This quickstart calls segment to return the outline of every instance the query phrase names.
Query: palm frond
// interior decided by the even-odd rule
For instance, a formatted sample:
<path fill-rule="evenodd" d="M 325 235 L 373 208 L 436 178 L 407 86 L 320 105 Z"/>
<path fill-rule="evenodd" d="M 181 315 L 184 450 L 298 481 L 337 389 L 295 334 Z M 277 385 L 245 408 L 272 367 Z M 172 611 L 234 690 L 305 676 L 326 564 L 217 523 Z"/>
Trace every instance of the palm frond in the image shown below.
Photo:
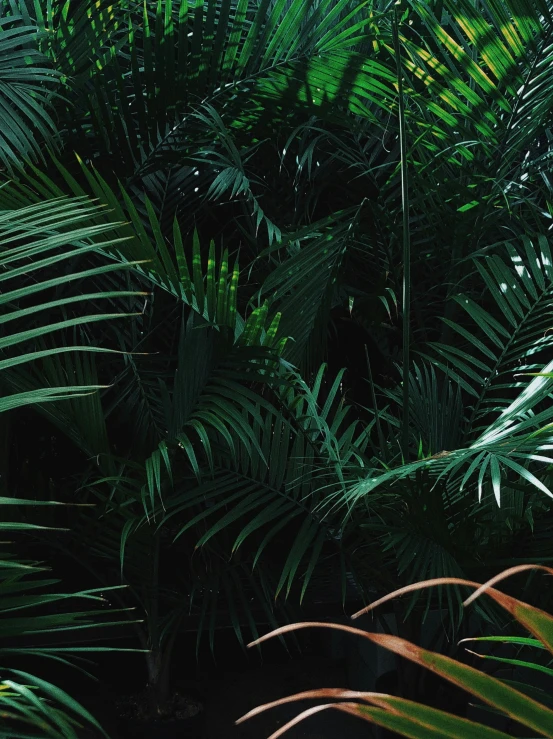
<path fill-rule="evenodd" d="M 0 301 L 4 309 L 0 322 L 5 327 L 0 343 L 3 355 L 0 366 L 4 378 L 8 377 L 9 370 L 26 363 L 44 359 L 47 354 L 74 350 L 94 352 L 99 350 L 95 347 L 77 346 L 60 347 L 53 352 L 43 348 L 36 351 L 36 342 L 56 332 L 92 323 L 104 319 L 121 317 L 122 312 L 96 313 L 66 317 L 64 309 L 81 303 L 106 300 L 111 302 L 116 298 L 128 296 L 136 292 L 100 292 L 65 296 L 54 300 L 42 297 L 55 286 L 69 285 L 85 278 L 121 269 L 120 265 L 95 266 L 48 279 L 42 276 L 52 264 L 62 264 L 100 251 L 118 242 L 97 239 L 111 229 L 105 226 L 89 224 L 99 213 L 99 208 L 83 198 L 63 198 L 0 213 L 0 281 L 5 285 Z M 70 387 L 65 383 L 57 387 L 46 388 L 42 391 L 28 388 L 16 396 L 4 395 L 0 402 L 0 410 L 6 410 L 25 403 L 56 400 L 65 395 L 93 390 L 90 386 Z M 34 323 L 33 316 L 40 318 L 41 314 L 47 315 L 47 320 Z M 64 220 L 64 228 L 58 230 L 57 221 Z M 13 353 L 22 346 L 26 347 L 25 353 Z M 16 330 L 7 330 L 14 325 Z"/>
<path fill-rule="evenodd" d="M 319 359 L 326 344 L 329 314 L 335 298 L 336 285 L 347 250 L 355 237 L 360 209 L 354 208 L 343 214 L 343 220 L 329 226 L 328 221 L 321 224 L 314 224 L 284 238 L 274 247 L 267 250 L 260 255 L 259 260 L 267 259 L 273 268 L 265 280 L 260 291 L 260 297 L 270 297 L 271 302 L 281 314 L 280 327 L 281 334 L 291 339 L 287 344 L 285 356 L 294 366 L 303 366 L 306 356 Z M 308 242 L 302 245 L 304 238 Z"/>
<path fill-rule="evenodd" d="M 42 150 L 45 143 L 55 145 L 56 127 L 52 114 L 54 98 L 59 94 L 61 74 L 48 63 L 48 59 L 38 50 L 38 28 L 21 15 L 9 12 L 0 12 L 0 141 L 0 161 L 5 171 L 11 172 L 13 168 L 25 160 L 43 159 Z"/>
<path fill-rule="evenodd" d="M 91 589 L 70 594 L 51 591 L 59 581 L 44 576 L 45 567 L 36 562 L 21 560 L 2 552 L 0 563 L 1 574 L 0 583 L 1 605 L 0 612 L 0 656 L 2 660 L 1 678 L 2 732 L 16 739 L 24 739 L 38 730 L 58 739 L 76 739 L 83 721 L 105 734 L 95 718 L 76 701 L 58 687 L 45 680 L 11 666 L 12 662 L 26 656 L 37 657 L 75 667 L 88 674 L 80 665 L 82 654 L 95 651 L 95 647 L 79 646 L 40 646 L 40 636 L 53 633 L 67 637 L 85 629 L 97 628 L 102 625 L 128 625 L 130 620 L 118 620 L 122 610 L 104 608 L 107 594 L 118 588 Z M 31 524 L 3 522 L 2 529 L 6 531 L 34 530 Z M 96 610 L 76 610 L 69 605 L 77 599 L 99 606 Z M 30 642 L 26 645 L 15 645 L 13 641 L 24 634 Z M 29 505 L 30 501 L 17 501 L 17 505 Z M 57 605 L 52 612 L 48 612 L 52 603 Z M 32 643 L 38 638 L 38 644 Z"/>
<path fill-rule="evenodd" d="M 94 91 L 88 99 L 89 108 L 87 130 L 95 129 L 95 135 L 105 149 L 131 166 L 139 160 L 140 149 L 155 158 L 163 151 L 184 143 L 194 106 L 199 102 L 217 102 L 218 109 L 235 109 L 240 100 L 248 102 L 250 121 L 262 115 L 264 100 L 294 101 L 319 111 L 333 109 L 336 118 L 341 107 L 375 117 L 370 111 L 371 105 L 385 107 L 394 100 L 393 79 L 386 67 L 355 50 L 372 35 L 367 1 L 351 12 L 349 0 L 295 1 L 289 5 L 264 2 L 254 9 L 243 0 L 237 3 L 205 1 L 193 7 L 187 3 L 165 0 L 154 9 L 144 8 L 140 22 L 128 23 L 128 36 L 120 48 L 121 52 L 94 70 Z M 124 27 L 128 5 L 122 2 L 114 12 L 107 8 L 97 12 L 100 22 L 96 23 L 98 39 L 91 45 L 101 47 L 104 30 L 109 23 Z M 72 29 L 58 9 L 52 20 L 58 49 L 85 43 L 72 40 Z M 104 23 L 102 12 L 109 17 Z"/>
<path fill-rule="evenodd" d="M 444 320 L 457 338 L 455 346 L 438 343 L 432 343 L 440 358 L 435 361 L 450 376 L 474 399 L 469 424 L 472 433 L 478 433 L 483 421 L 504 410 L 525 385 L 523 374 L 540 371 L 553 340 L 549 331 L 553 291 L 552 257 L 547 239 L 540 235 L 533 242 L 524 236 L 521 243 L 504 244 L 505 260 L 499 250 L 475 260 L 476 266 L 491 299 L 495 305 L 488 310 L 467 294 L 454 298 L 467 319 L 458 321 Z"/>
<path fill-rule="evenodd" d="M 336 402 L 341 378 L 335 382 L 323 404 L 318 404 L 324 367 L 320 369 L 312 389 L 296 376 L 294 386 L 279 391 L 282 410 L 259 404 L 254 415 L 259 419 L 252 427 L 256 436 L 255 443 L 237 433 L 231 455 L 222 449 L 214 454 L 216 475 L 180 493 L 176 491 L 166 496 L 153 515 L 160 516 L 160 531 L 173 519 L 187 521 L 177 527 L 176 538 L 205 527 L 196 545 L 203 548 L 228 529 L 233 539 L 232 550 L 235 554 L 245 548 L 251 549 L 255 541 L 253 563 L 260 562 L 266 550 L 274 551 L 275 543 L 285 530 L 294 532 L 281 566 L 276 592 L 284 591 L 289 596 L 293 584 L 301 571 L 301 596 L 305 593 L 325 545 L 334 542 L 339 550 L 341 513 L 334 515 L 317 510 L 331 490 L 341 489 L 346 467 L 363 465 L 370 429 L 359 430 L 357 423 L 347 423 L 348 408 Z"/>

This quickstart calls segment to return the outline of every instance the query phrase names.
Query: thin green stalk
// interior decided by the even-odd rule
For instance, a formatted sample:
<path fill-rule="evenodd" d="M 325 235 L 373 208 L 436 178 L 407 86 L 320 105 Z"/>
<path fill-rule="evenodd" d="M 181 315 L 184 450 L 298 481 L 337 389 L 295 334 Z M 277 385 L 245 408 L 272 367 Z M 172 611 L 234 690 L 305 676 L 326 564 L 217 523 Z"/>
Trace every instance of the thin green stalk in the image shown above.
<path fill-rule="evenodd" d="M 403 393 L 403 414 L 401 432 L 401 443 L 404 461 L 408 461 L 409 433 L 409 381 L 410 359 L 410 344 L 411 284 L 411 267 L 409 213 L 408 180 L 406 137 L 402 72 L 400 46 L 398 29 L 399 23 L 396 9 L 393 17 L 392 30 L 397 72 L 400 140 L 402 207 L 402 234 L 403 246 L 402 251 L 403 273 L 403 293 L 402 298 L 403 320 L 403 369 L 402 373 Z"/>

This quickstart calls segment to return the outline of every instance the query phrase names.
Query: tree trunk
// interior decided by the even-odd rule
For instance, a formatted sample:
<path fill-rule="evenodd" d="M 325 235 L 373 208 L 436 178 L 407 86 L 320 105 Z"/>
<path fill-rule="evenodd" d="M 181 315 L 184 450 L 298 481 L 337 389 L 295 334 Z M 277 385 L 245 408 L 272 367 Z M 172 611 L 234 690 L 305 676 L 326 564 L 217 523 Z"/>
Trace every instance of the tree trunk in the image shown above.
<path fill-rule="evenodd" d="M 162 650 L 158 649 L 154 649 L 147 655 L 148 677 L 148 684 L 147 688 L 149 703 L 149 708 L 153 715 L 163 715 L 170 710 L 169 656 L 168 654 L 163 654 Z"/>

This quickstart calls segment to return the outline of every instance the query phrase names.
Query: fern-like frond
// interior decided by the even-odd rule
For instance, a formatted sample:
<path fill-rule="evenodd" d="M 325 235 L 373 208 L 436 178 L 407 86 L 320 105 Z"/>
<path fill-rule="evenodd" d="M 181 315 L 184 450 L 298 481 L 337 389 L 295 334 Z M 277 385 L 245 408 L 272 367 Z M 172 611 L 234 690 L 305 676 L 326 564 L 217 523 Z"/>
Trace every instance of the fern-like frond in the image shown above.
<path fill-rule="evenodd" d="M 42 149 L 46 143 L 54 146 L 56 131 L 53 115 L 53 101 L 60 93 L 60 73 L 51 66 L 38 47 L 38 30 L 31 21 L 18 14 L 4 13 L 0 10 L 0 162 L 3 168 L 9 172 L 25 160 L 43 159 Z"/>
<path fill-rule="evenodd" d="M 553 342 L 550 330 L 553 295 L 553 266 L 550 248 L 546 236 L 537 236 L 533 242 L 527 237 L 522 238 L 522 243 L 506 243 L 503 250 L 476 259 L 475 263 L 481 278 L 495 307 L 487 310 L 476 300 L 467 295 L 456 296 L 455 300 L 462 310 L 463 319 L 458 321 L 444 320 L 456 337 L 455 344 L 432 343 L 440 358 L 435 361 L 474 399 L 469 426 L 473 435 L 481 426 L 483 421 L 504 410 L 525 385 L 524 373 L 539 371 L 547 358 L 547 351 Z"/>
<path fill-rule="evenodd" d="M 71 271 L 47 279 L 47 272 L 52 265 L 77 263 L 78 259 L 114 246 L 117 241 L 100 239 L 111 229 L 107 225 L 91 225 L 101 210 L 84 198 L 49 200 L 20 209 L 0 212 L 0 282 L 3 286 L 0 304 L 3 308 L 0 320 L 2 327 L 0 369 L 8 386 L 10 370 L 27 363 L 44 360 L 51 356 L 53 361 L 57 353 L 71 351 L 100 351 L 92 346 L 60 346 L 55 349 L 44 348 L 43 339 L 57 332 L 121 316 L 121 312 L 96 312 L 75 315 L 67 311 L 84 304 L 107 301 L 109 308 L 115 299 L 138 294 L 134 291 L 114 291 L 68 294 L 52 299 L 51 292 L 54 287 L 71 286 L 86 279 L 121 269 L 121 265 L 109 264 Z M 67 386 L 67 380 L 39 390 L 43 383 L 23 389 L 14 395 L 3 395 L 0 408 L 5 410 L 25 404 L 57 400 L 69 394 L 90 391 L 92 387 L 75 385 Z M 60 221 L 64 223 L 64 228 L 57 227 Z"/>

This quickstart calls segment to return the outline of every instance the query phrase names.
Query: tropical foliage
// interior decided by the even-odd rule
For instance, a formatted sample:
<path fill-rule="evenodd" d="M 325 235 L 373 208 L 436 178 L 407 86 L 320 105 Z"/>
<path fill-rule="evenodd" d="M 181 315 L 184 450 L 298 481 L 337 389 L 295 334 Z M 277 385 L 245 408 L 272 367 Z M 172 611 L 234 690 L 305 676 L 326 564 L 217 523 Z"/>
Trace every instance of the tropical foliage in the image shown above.
<path fill-rule="evenodd" d="M 23 669 L 25 662 L 37 657 L 80 668 L 79 653 L 92 651 L 90 647 L 48 645 L 48 637 L 59 635 L 74 638 L 77 631 L 108 623 L 103 594 L 91 589 L 69 594 L 52 589 L 60 580 L 45 577 L 43 573 L 49 569 L 41 563 L 17 556 L 26 535 L 44 533 L 49 527 L 35 523 L 24 513 L 29 506 L 54 506 L 54 502 L 2 495 L 0 505 L 13 514 L 3 516 L 0 526 L 2 533 L 15 538 L 14 542 L 4 542 L 0 560 L 0 674 L 1 735 L 15 739 L 42 736 L 76 739 L 78 728 L 83 720 L 101 730 L 97 722 L 84 708 L 57 686 Z M 81 311 L 73 316 L 68 312 L 88 301 L 93 305 L 106 300 L 123 302 L 125 292 L 96 291 L 85 293 L 71 289 L 75 283 L 87 284 L 85 279 L 114 272 L 112 264 L 83 269 L 77 265 L 113 242 L 97 240 L 106 228 L 90 226 L 90 220 L 100 209 L 85 198 L 58 198 L 15 210 L 3 211 L 0 217 L 0 277 L 3 287 L 0 303 L 3 308 L 0 320 L 3 327 L 1 342 L 3 357 L 0 363 L 2 376 L 20 372 L 22 367 L 38 362 L 46 356 L 57 358 L 66 353 L 92 353 L 100 349 L 91 345 L 55 347 L 47 350 L 37 348 L 37 340 L 60 331 L 123 315 Z M 0 402 L 2 416 L 26 405 L 55 403 L 62 399 L 83 397 L 98 389 L 98 385 L 69 384 L 64 377 L 61 384 L 29 385 L 14 394 L 3 393 Z M 99 604 L 96 610 L 74 610 L 64 603 L 77 599 Z M 45 277 L 51 264 L 72 266 L 54 279 Z M 69 287 L 53 300 L 52 285 Z M 109 615 L 113 620 L 118 612 L 111 608 Z"/>
<path fill-rule="evenodd" d="M 551 737 L 553 714 L 544 690 L 545 703 L 539 703 L 531 686 L 515 684 L 510 681 L 499 679 L 464 663 L 425 649 L 393 635 L 367 632 L 349 626 L 310 622 L 281 628 L 261 638 L 259 642 L 282 633 L 308 627 L 324 627 L 336 629 L 364 638 L 444 678 L 490 707 L 496 712 L 542 737 Z M 269 739 L 277 739 L 302 720 L 322 710 L 332 709 L 351 714 L 403 736 L 415 739 L 431 736 L 439 737 L 504 739 L 512 734 L 424 705 L 402 698 L 383 694 L 335 689 L 322 689 L 297 694 L 257 708 L 241 718 L 240 722 L 252 717 L 267 709 L 293 701 L 309 699 L 331 699 L 331 702 L 308 709 L 273 733 Z M 415 589 L 446 585 L 469 586 L 478 588 L 465 602 L 466 605 L 484 592 L 509 613 L 518 625 L 531 635 L 518 637 L 488 637 L 486 641 L 499 641 L 533 647 L 553 654 L 552 634 L 553 618 L 550 614 L 494 589 L 492 585 L 507 576 L 534 567 L 522 565 L 508 570 L 483 585 L 457 578 L 444 578 L 413 584 L 388 595 L 356 614 L 354 618 L 397 596 Z M 550 674 L 552 669 L 538 662 L 519 661 L 514 664 Z M 548 574 L 553 574 L 552 568 L 542 567 Z"/>
<path fill-rule="evenodd" d="M 14 455 L 2 473 L 11 494 L 23 499 L 32 487 L 36 498 L 96 504 L 63 513 L 74 537 L 66 548 L 87 553 L 86 566 L 109 585 L 122 579 L 150 618 L 140 636 L 143 647 L 168 656 L 178 628 L 192 616 L 200 634 L 223 623 L 256 634 L 259 620 L 275 623 L 325 586 L 333 599 L 346 598 L 352 582 L 359 595 L 437 576 L 483 577 L 500 561 L 531 558 L 550 559 L 551 344 L 552 259 L 550 242 L 553 5 L 547 0 L 432 0 L 424 4 L 413 0 L 160 0 L 156 3 L 7 0 L 1 4 L 0 61 L 9 71 L 0 87 L 0 211 L 7 219 L 97 199 L 82 225 L 86 244 L 73 273 L 55 253 L 40 263 L 40 281 L 21 268 L 14 304 L 45 281 L 47 309 L 64 311 L 53 332 L 38 329 L 34 298 L 13 308 L 23 344 L 36 361 L 6 366 L 0 378 L 4 392 L 29 397 L 39 387 L 98 387 L 98 392 L 40 404 L 40 422 L 23 412 L 9 419 Z M 94 315 L 136 314 L 120 322 L 83 318 L 79 305 L 94 305 Z M 441 589 L 436 597 L 448 599 L 454 625 L 462 618 L 458 593 Z M 71 226 L 71 216 L 61 210 L 44 224 L 63 235 Z M 407 605 L 420 620 L 431 601 Z M 152 657 L 151 683 L 160 681 L 159 657 Z"/>

